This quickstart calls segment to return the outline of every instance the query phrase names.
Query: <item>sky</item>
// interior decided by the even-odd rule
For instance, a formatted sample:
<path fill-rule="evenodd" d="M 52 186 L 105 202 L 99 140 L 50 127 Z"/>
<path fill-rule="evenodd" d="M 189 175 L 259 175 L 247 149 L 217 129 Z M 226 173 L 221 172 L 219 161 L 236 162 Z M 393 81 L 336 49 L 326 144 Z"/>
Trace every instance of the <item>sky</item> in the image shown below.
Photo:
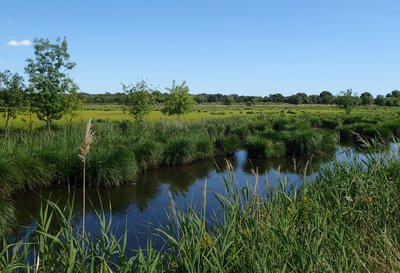
<path fill-rule="evenodd" d="M 315 95 L 326 89 L 334 94 L 350 88 L 359 94 L 366 91 L 375 95 L 388 93 L 395 89 L 400 89 L 400 21 L 400 1 L 340 0 L 278 0 L 274 1 L 238 0 L 167 0 L 64 1 L 0 0 L 0 71 L 8 69 L 14 72 L 23 73 L 27 58 L 35 57 L 32 44 L 35 38 L 47 38 L 54 42 L 57 37 L 66 37 L 71 58 L 77 65 L 69 74 L 79 86 L 81 91 L 91 93 L 122 92 L 121 83 L 130 84 L 144 78 L 162 91 L 172 84 L 172 80 L 187 82 L 192 93 L 216 93 L 266 96 L 278 92 L 288 95 L 300 92 Z"/>

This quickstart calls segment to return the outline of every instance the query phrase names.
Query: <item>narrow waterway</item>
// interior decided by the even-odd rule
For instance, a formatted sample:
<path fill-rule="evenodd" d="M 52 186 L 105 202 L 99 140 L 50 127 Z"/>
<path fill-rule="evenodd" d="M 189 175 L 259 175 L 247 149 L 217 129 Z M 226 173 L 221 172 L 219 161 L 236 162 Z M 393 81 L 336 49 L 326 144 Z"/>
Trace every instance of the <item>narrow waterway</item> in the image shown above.
<path fill-rule="evenodd" d="M 321 168 L 330 164 L 334 161 L 345 162 L 351 160 L 355 157 L 366 159 L 365 155 L 353 147 L 347 147 L 339 146 L 335 153 L 318 157 L 304 158 L 294 158 L 286 157 L 278 159 L 256 160 L 249 160 L 245 151 L 239 150 L 234 157 L 214 159 L 184 166 L 163 168 L 140 175 L 136 182 L 109 189 L 103 188 L 98 189 L 92 188 L 87 189 L 86 228 L 95 233 L 99 228 L 96 212 L 103 211 L 108 218 L 112 215 L 112 227 L 117 237 L 122 236 L 126 226 L 129 232 L 128 248 L 136 248 L 138 244 L 144 246 L 150 235 L 160 224 L 168 224 L 168 209 L 171 198 L 175 201 L 176 205 L 183 210 L 189 206 L 199 207 L 202 203 L 203 187 L 207 179 L 207 214 L 211 214 L 220 205 L 214 195 L 215 192 L 224 193 L 223 179 L 228 176 L 227 161 L 232 165 L 235 179 L 240 187 L 254 184 L 255 179 L 254 172 L 259 174 L 259 187 L 260 194 L 265 193 L 266 183 L 275 184 L 284 179 L 287 189 L 299 186 L 304 180 L 316 175 Z M 20 238 L 28 236 L 35 227 L 39 218 L 40 207 L 45 204 L 44 200 L 49 199 L 59 203 L 62 207 L 72 195 L 74 202 L 75 224 L 80 227 L 82 215 L 82 188 L 69 188 L 62 186 L 53 186 L 38 192 L 30 192 L 20 193 L 13 197 L 18 213 L 14 236 Z M 398 145 L 390 145 L 389 153 L 398 152 Z M 155 241 L 156 245 L 163 243 Z"/>

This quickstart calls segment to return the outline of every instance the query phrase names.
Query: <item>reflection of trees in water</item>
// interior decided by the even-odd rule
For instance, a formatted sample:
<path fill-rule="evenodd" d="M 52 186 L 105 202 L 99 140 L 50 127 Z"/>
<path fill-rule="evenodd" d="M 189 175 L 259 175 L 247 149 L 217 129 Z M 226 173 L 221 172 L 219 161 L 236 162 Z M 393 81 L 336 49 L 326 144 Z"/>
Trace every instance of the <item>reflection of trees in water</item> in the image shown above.
<path fill-rule="evenodd" d="M 323 154 L 319 155 L 315 155 L 311 157 L 285 157 L 269 159 L 248 159 L 244 162 L 243 171 L 251 175 L 253 169 L 256 170 L 257 168 L 259 174 L 265 173 L 272 169 L 278 169 L 282 172 L 298 174 L 302 175 L 303 174 L 309 175 L 319 170 L 322 163 L 326 163 L 332 161 L 334 158 L 334 154 Z"/>
<path fill-rule="evenodd" d="M 156 198 L 160 195 L 160 187 L 164 184 L 168 184 L 171 191 L 175 194 L 180 194 L 188 192 L 192 184 L 199 179 L 204 179 L 208 176 L 210 171 L 218 168 L 222 173 L 226 168 L 226 162 L 224 158 L 218 157 L 217 158 L 205 161 L 198 162 L 193 165 L 161 168 L 156 170 L 152 170 L 144 174 L 140 175 L 135 183 L 123 184 L 119 187 L 107 188 L 89 188 L 86 190 L 87 204 L 86 212 L 101 211 L 109 211 L 110 207 L 113 213 L 124 213 L 131 205 L 136 205 L 141 212 L 145 211 L 148 206 L 149 201 Z M 66 186 L 50 186 L 38 192 L 29 191 L 25 192 L 19 192 L 13 197 L 17 212 L 17 226 L 30 226 L 34 221 L 34 219 L 38 219 L 41 206 L 45 204 L 47 199 L 57 203 L 60 207 L 64 207 L 73 197 L 74 201 L 74 214 L 82 213 L 82 187 L 71 188 L 71 193 Z M 229 159 L 232 164 L 236 164 L 235 160 Z"/>
<path fill-rule="evenodd" d="M 187 193 L 192 185 L 199 179 L 204 179 L 208 176 L 210 172 L 218 167 L 220 171 L 224 171 L 226 168 L 226 162 L 224 158 L 219 157 L 211 160 L 198 162 L 194 165 L 187 165 L 174 167 L 170 167 L 153 170 L 140 176 L 135 185 L 134 198 L 135 202 L 142 213 L 147 207 L 149 201 L 157 197 L 159 193 L 161 185 L 165 184 L 169 184 L 169 189 L 174 195 Z"/>

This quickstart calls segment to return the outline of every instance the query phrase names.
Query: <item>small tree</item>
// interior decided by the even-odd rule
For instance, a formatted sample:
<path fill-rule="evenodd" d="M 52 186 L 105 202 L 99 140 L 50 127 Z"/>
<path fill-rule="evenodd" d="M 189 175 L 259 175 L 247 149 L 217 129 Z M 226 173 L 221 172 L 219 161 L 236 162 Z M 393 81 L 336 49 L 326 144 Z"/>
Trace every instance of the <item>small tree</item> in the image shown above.
<path fill-rule="evenodd" d="M 34 92 L 33 101 L 34 108 L 39 119 L 45 121 L 50 133 L 53 120 L 61 119 L 65 114 L 76 109 L 76 105 L 77 100 L 75 98 L 78 87 L 65 72 L 75 67 L 75 63 L 69 61 L 70 56 L 67 51 L 67 42 L 65 38 L 62 41 L 59 37 L 54 45 L 47 39 L 34 39 L 35 59 L 27 59 L 27 66 L 25 69 Z"/>
<path fill-rule="evenodd" d="M 346 114 L 348 114 L 354 109 L 358 102 L 358 98 L 354 93 L 353 95 L 352 89 L 348 89 L 348 90 L 344 92 L 345 91 L 340 92 L 340 94 L 336 99 L 336 103 L 338 106 L 340 108 L 345 110 Z"/>
<path fill-rule="evenodd" d="M 149 88 L 147 82 L 143 80 L 138 82 L 133 86 L 123 85 L 123 89 L 126 94 L 127 92 L 127 99 L 125 103 L 129 110 L 130 114 L 132 114 L 137 122 L 142 122 L 145 115 L 149 113 L 151 109 L 151 107 L 154 103 L 152 95 L 153 90 Z"/>
<path fill-rule="evenodd" d="M 193 97 L 189 93 L 189 88 L 184 80 L 181 85 L 177 85 L 174 80 L 171 88 L 166 88 L 170 93 L 166 101 L 163 110 L 162 108 L 162 113 L 169 115 L 178 115 L 178 119 L 180 119 L 180 115 L 190 112 L 191 108 L 194 103 Z"/>
<path fill-rule="evenodd" d="M 16 73 L 12 74 L 8 69 L 4 72 L 0 72 L 0 111 L 5 119 L 5 129 L 7 133 L 8 131 L 10 118 L 15 118 L 18 111 L 22 109 L 24 98 L 24 82 L 23 77 Z"/>

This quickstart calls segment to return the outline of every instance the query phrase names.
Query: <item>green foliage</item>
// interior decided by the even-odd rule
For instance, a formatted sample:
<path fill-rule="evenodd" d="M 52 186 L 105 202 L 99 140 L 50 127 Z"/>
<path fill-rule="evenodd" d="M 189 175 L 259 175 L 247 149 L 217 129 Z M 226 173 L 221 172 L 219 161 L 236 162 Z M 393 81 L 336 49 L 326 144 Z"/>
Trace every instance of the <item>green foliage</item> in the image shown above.
<path fill-rule="evenodd" d="M 335 101 L 339 108 L 345 110 L 346 114 L 350 114 L 350 112 L 354 109 L 358 102 L 358 97 L 353 94 L 352 89 L 348 89 L 347 91 L 343 92 L 341 92 L 339 96 L 338 95 Z"/>
<path fill-rule="evenodd" d="M 189 94 L 189 88 L 184 80 L 181 85 L 176 85 L 175 81 L 173 81 L 172 87 L 166 89 L 170 92 L 169 96 L 165 102 L 165 106 L 162 110 L 163 113 L 167 115 L 178 115 L 178 119 L 182 115 L 190 112 L 191 108 L 194 103 L 193 97 Z"/>
<path fill-rule="evenodd" d="M 35 111 L 39 119 L 45 121 L 50 132 L 53 120 L 61 119 L 64 115 L 77 109 L 77 101 L 76 94 L 78 87 L 66 73 L 66 71 L 73 69 L 76 64 L 68 60 L 70 56 L 67 51 L 68 48 L 66 39 L 61 40 L 59 37 L 53 45 L 48 39 L 34 39 L 34 49 L 35 59 L 27 59 L 27 66 L 25 70 L 29 77 L 29 81 L 33 92 L 33 103 Z"/>
<path fill-rule="evenodd" d="M 214 149 L 212 140 L 207 136 L 200 136 L 196 142 L 195 144 L 196 156 L 199 159 L 203 159 L 210 158 L 212 157 L 214 153 Z"/>
<path fill-rule="evenodd" d="M 240 145 L 240 141 L 238 137 L 234 136 L 227 136 L 225 137 L 221 137 L 217 138 L 215 142 L 215 146 L 217 151 L 217 154 L 228 155 L 234 155 L 234 154 L 239 147 Z"/>
<path fill-rule="evenodd" d="M 151 107 L 154 103 L 152 96 L 153 89 L 149 88 L 147 82 L 143 80 L 138 82 L 133 86 L 129 86 L 123 85 L 123 89 L 128 96 L 125 104 L 128 108 L 131 115 L 132 114 L 137 122 L 142 122 L 144 116 L 150 112 Z"/>
<path fill-rule="evenodd" d="M 186 164 L 192 162 L 195 157 L 196 152 L 196 148 L 193 142 L 189 138 L 185 137 L 174 137 L 167 142 L 164 150 L 163 159 L 163 163 L 166 165 L 179 165 Z"/>
<path fill-rule="evenodd" d="M 281 142 L 273 142 L 272 140 L 263 138 L 255 136 L 251 136 L 247 138 L 246 142 L 245 147 L 250 158 L 272 158 L 281 157 L 285 155 L 285 145 Z"/>
<path fill-rule="evenodd" d="M 338 142 L 339 138 L 335 133 L 327 133 L 317 130 L 308 129 L 310 130 L 296 130 L 288 132 L 282 135 L 282 140 L 285 144 L 287 154 L 291 156 L 309 156 L 315 153 L 320 152 L 328 151 L 333 149 Z"/>
<path fill-rule="evenodd" d="M 360 95 L 361 103 L 363 105 L 370 105 L 372 104 L 374 100 L 372 94 L 368 92 L 365 92 Z"/>
<path fill-rule="evenodd" d="M 135 146 L 134 151 L 137 161 L 142 171 L 145 171 L 152 168 L 159 166 L 162 160 L 163 148 L 161 144 L 151 139 L 143 139 Z"/>
<path fill-rule="evenodd" d="M 214 193 L 219 205 L 214 211 L 215 217 L 207 218 L 205 212 L 209 192 L 204 191 L 203 207 L 200 211 L 193 207 L 183 210 L 171 205 L 170 223 L 159 228 L 154 236 L 162 237 L 165 242 L 165 249 L 155 249 L 150 241 L 144 249 L 128 250 L 126 246 L 129 239 L 127 230 L 118 238 L 114 233 L 112 219 L 103 212 L 95 212 L 101 229 L 94 239 L 92 233 L 81 233 L 75 226 L 73 205 L 68 205 L 63 208 L 49 201 L 41 209 L 41 217 L 30 237 L 11 244 L 0 236 L 3 243 L 0 252 L 0 271 L 5 272 L 33 272 L 36 267 L 42 272 L 230 272 L 398 272 L 400 268 L 398 256 L 400 249 L 400 219 L 397 214 L 400 209 L 398 197 L 400 190 L 400 164 L 397 158 L 367 156 L 367 162 L 355 159 L 349 163 L 336 163 L 323 169 L 310 181 L 305 181 L 300 188 L 288 189 L 283 176 L 267 184 L 265 197 L 257 193 L 260 185 L 247 182 L 243 188 L 232 171 L 223 180 L 226 194 Z M 49 225 L 57 222 L 57 229 L 51 230 Z M 258 181 L 259 177 L 255 176 L 253 180 Z"/>
<path fill-rule="evenodd" d="M 16 212 L 13 203 L 9 200 L 0 197 L 0 216 L 1 214 L 0 221 L 0 237 L 9 234 L 10 230 L 14 227 L 15 221 Z M 1 243 L 1 238 L 0 241 Z M 1 245 L 0 248 L 1 250 Z"/>
<path fill-rule="evenodd" d="M 91 154 L 88 156 L 87 171 L 90 185 L 95 186 L 107 186 L 105 187 L 117 186 L 127 182 L 133 182 L 138 175 L 139 169 L 135 159 L 135 155 L 125 147 L 119 146 L 110 149 L 100 146 L 98 142 L 96 146 L 91 150 Z"/>
<path fill-rule="evenodd" d="M 20 111 L 23 105 L 24 101 L 24 82 L 23 77 L 16 73 L 13 74 L 8 70 L 0 73 L 0 111 L 6 120 L 5 125 L 6 132 L 9 126 L 9 122 L 11 118 L 16 118 L 16 114 Z"/>

